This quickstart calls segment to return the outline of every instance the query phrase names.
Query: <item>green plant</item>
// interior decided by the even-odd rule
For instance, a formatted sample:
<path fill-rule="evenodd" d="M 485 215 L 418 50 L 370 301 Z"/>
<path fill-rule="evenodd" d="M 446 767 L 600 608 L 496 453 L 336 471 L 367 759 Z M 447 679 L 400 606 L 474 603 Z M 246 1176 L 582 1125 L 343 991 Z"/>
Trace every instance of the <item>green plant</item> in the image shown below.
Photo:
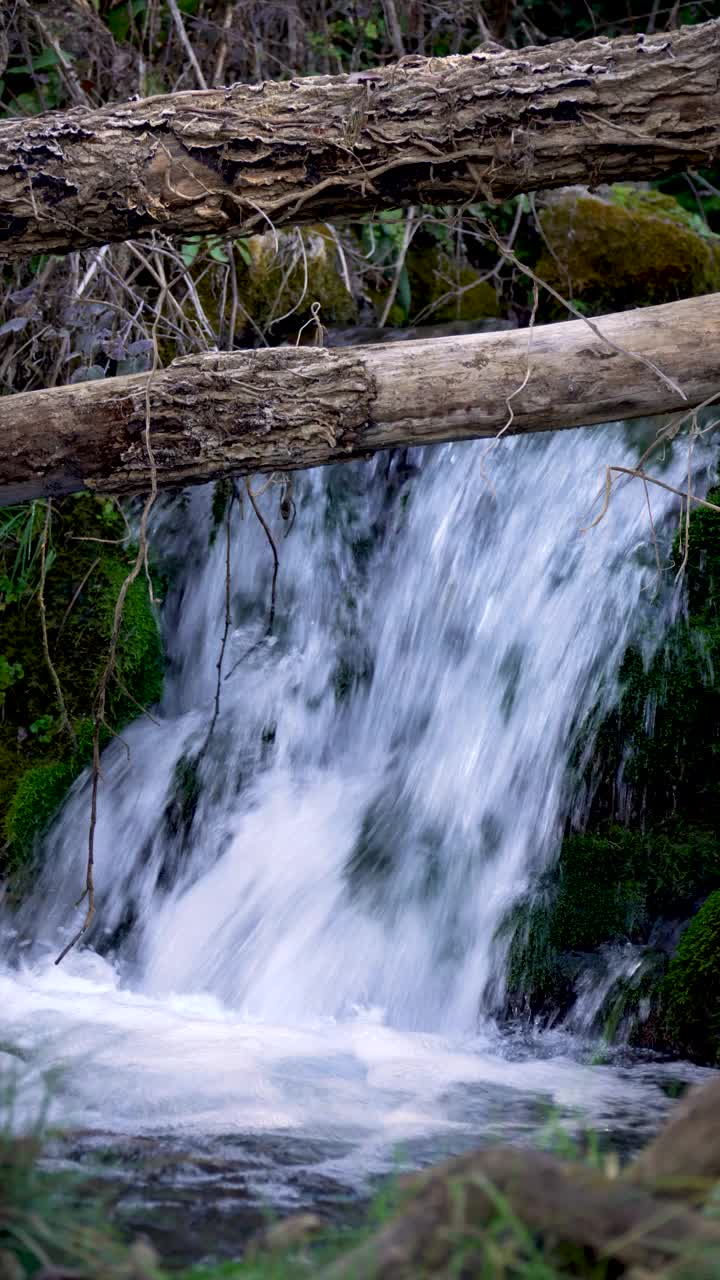
<path fill-rule="evenodd" d="M 684 931 L 670 965 L 663 987 L 665 1025 L 672 1040 L 681 1051 L 690 1051 L 713 1063 L 720 1063 L 720 888 L 710 895 Z"/>
<path fill-rule="evenodd" d="M 123 516 L 112 502 L 86 495 L 56 503 L 52 511 L 51 544 L 45 558 L 44 602 L 49 650 L 57 673 L 75 739 L 72 744 L 64 728 L 56 692 L 46 660 L 38 599 L 41 541 L 45 534 L 45 503 L 13 510 L 0 520 L 0 561 L 13 588 L 6 592 L 0 612 L 0 819 L 3 830 L 5 870 L 26 864 L 71 783 L 90 759 L 92 718 L 97 684 L 106 663 L 116 600 L 134 554 Z M 107 697 L 108 728 L 102 741 L 161 696 L 163 661 L 157 621 L 144 576 L 135 581 L 127 594 L 117 652 L 116 673 Z"/>

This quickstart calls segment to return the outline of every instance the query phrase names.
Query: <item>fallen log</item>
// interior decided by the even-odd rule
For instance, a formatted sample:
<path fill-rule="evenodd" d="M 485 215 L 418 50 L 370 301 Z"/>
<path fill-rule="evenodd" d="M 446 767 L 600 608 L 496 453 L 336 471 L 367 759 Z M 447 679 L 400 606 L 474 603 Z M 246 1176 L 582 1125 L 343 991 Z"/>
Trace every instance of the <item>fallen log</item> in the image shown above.
<path fill-rule="evenodd" d="M 496 201 L 534 189 L 651 178 L 679 169 L 712 164 L 720 153 L 720 20 L 660 35 L 562 42 L 545 47 L 428 59 L 412 56 L 375 71 L 173 94 L 97 109 L 84 107 L 0 122 L 0 251 L 5 258 L 40 252 L 63 252 L 154 233 L 245 235 L 274 224 L 322 221 L 408 203 L 442 204 L 477 200 Z"/>
<path fill-rule="evenodd" d="M 521 330 L 336 349 L 278 348 L 184 357 L 162 371 L 83 383 L 0 398 L 0 504 L 88 489 L 121 494 L 151 487 L 150 443 L 159 487 L 201 483 L 224 475 L 295 470 L 364 456 L 385 448 L 565 428 L 691 408 L 720 393 L 720 293 L 670 304 L 609 315 L 589 324 L 580 320 Z"/>

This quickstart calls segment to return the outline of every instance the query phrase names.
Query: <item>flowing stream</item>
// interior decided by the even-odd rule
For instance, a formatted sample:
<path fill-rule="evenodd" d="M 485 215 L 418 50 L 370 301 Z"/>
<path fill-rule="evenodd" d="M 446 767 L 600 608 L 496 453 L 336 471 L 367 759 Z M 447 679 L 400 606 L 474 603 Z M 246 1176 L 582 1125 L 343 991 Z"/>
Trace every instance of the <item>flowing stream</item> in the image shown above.
<path fill-rule="evenodd" d="M 52 962 L 77 925 L 87 837 L 89 783 L 81 778 L 46 841 L 44 873 L 21 915 L 5 918 L 0 994 L 6 1066 L 19 1055 L 18 1114 L 30 1114 L 53 1066 L 53 1114 L 80 1137 L 57 1158 L 82 1160 L 94 1149 L 163 1151 L 163 1173 L 128 1175 L 129 1196 L 163 1203 L 166 1224 L 184 1219 L 205 1185 L 214 1206 L 338 1204 L 396 1163 L 416 1164 L 492 1137 L 531 1140 L 550 1121 L 599 1129 L 635 1145 L 656 1128 L 668 1105 L 669 1078 L 701 1075 L 689 1066 L 624 1061 L 594 1066 L 588 1043 L 562 1030 L 536 1037 L 504 1034 L 492 1019 L 503 993 L 507 914 L 556 852 L 569 804 L 566 769 L 574 732 L 589 708 L 614 696 L 618 666 L 630 638 L 657 644 L 668 609 L 653 602 L 656 572 L 645 494 L 638 483 L 619 486 L 604 521 L 583 534 L 608 462 L 631 465 L 655 427 L 639 424 L 424 450 L 310 473 L 296 479 L 294 523 L 284 537 L 276 487 L 259 500 L 275 530 L 280 560 L 275 626 L 266 636 L 272 564 L 269 545 L 246 500 L 230 510 L 229 567 L 224 518 L 210 546 L 212 490 L 203 488 L 161 504 L 153 537 L 170 579 L 162 616 L 169 661 L 165 698 L 152 719 L 139 719 L 104 754 L 96 844 L 97 928 L 58 968 Z M 209 741 L 229 582 L 232 609 L 217 721 Z M 667 552 L 672 494 L 652 491 L 653 516 Z M 681 485 L 685 457 L 666 459 L 666 478 Z M 207 1239 L 222 1253 L 223 1231 L 215 1224 Z"/>

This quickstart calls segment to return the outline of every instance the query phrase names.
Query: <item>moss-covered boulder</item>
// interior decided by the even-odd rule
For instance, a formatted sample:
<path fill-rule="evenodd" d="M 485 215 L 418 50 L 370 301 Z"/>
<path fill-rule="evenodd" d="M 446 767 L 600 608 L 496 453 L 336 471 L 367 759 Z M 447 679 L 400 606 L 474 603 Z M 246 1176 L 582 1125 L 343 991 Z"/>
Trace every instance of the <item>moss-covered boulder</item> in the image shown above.
<path fill-rule="evenodd" d="M 235 250 L 238 259 L 240 301 L 246 315 L 237 321 L 251 336 L 252 330 L 248 316 L 262 332 L 271 327 L 280 334 L 288 330 L 295 334 L 305 322 L 312 319 L 315 304 L 319 305 L 319 320 L 324 325 L 347 326 L 357 321 L 357 305 L 344 280 L 338 262 L 337 243 L 326 228 L 310 227 L 306 229 L 253 236 L 241 242 Z"/>
<path fill-rule="evenodd" d="M 406 255 L 394 301 L 387 316 L 389 326 L 404 326 L 412 318 L 439 324 L 457 321 L 471 322 L 501 316 L 501 309 L 494 286 L 485 279 L 482 273 L 467 262 L 450 257 L 445 248 L 436 244 L 412 246 Z M 390 259 L 385 275 L 377 274 L 368 290 L 379 320 L 384 312 L 387 297 L 395 276 L 395 259 Z"/>
<path fill-rule="evenodd" d="M 662 988 L 664 1029 L 676 1049 L 714 1064 L 720 1063 L 720 888 L 710 895 L 684 931 L 672 960 Z"/>
<path fill-rule="evenodd" d="M 661 303 L 720 290 L 720 237 L 711 234 L 699 216 L 688 213 L 673 197 L 651 190 L 620 184 L 592 194 L 583 189 L 570 189 L 549 197 L 539 216 L 544 247 L 537 265 L 538 274 L 558 291 L 596 313 Z M 559 316 L 566 312 L 557 304 Z"/>
<path fill-rule="evenodd" d="M 469 263 L 450 258 L 442 247 L 410 249 L 407 264 L 413 313 L 426 312 L 435 324 L 457 320 L 468 321 L 499 317 L 501 312 L 495 287 Z"/>
<path fill-rule="evenodd" d="M 516 1012 L 528 1011 L 537 1016 L 566 1012 L 574 1000 L 576 980 L 584 965 L 578 959 L 609 945 L 634 943 L 656 952 L 660 944 L 651 939 L 658 920 L 685 920 L 709 891 L 720 883 L 720 840 L 714 830 L 688 826 L 679 820 L 646 832 L 612 823 L 583 834 L 571 834 L 564 840 L 557 863 L 545 874 L 538 894 L 519 907 L 504 927 L 511 932 L 508 981 L 509 1005 Z M 621 982 L 605 1007 L 598 1007 L 598 1020 L 602 1025 L 615 1007 L 614 1021 L 620 1007 L 616 1003 L 625 986 Z M 628 988 L 644 998 L 650 996 L 652 984 L 635 982 Z M 665 970 L 653 960 L 653 976 L 660 982 Z M 675 941 L 671 930 L 663 945 Z"/>
<path fill-rule="evenodd" d="M 41 552 L 46 508 L 44 502 L 5 511 L 0 536 L 0 816 L 3 846 L 0 869 L 16 869 L 29 859 L 37 836 L 46 829 L 71 783 L 91 757 L 93 711 L 98 682 L 106 665 L 117 596 L 137 551 L 128 541 L 125 521 L 113 502 L 84 494 L 54 505 L 47 546 L 44 598 L 49 654 L 58 676 L 75 743 L 66 731 L 44 650 L 39 596 Z M 116 671 L 107 691 L 107 724 L 114 731 L 158 699 L 162 688 L 163 661 L 157 621 L 143 574 L 136 579 L 127 594 L 117 652 Z"/>

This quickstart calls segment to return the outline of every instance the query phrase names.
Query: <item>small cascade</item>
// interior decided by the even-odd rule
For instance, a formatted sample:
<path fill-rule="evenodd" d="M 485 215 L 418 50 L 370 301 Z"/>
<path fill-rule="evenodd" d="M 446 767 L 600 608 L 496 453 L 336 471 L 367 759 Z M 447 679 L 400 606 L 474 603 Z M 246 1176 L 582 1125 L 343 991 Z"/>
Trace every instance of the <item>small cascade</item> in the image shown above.
<path fill-rule="evenodd" d="M 161 614 L 169 666 L 163 703 L 104 752 L 96 841 L 97 922 L 87 944 L 57 969 L 51 963 L 76 926 L 87 836 L 89 780 L 80 778 L 48 837 L 36 891 L 18 916 L 6 917 L 1 996 L 17 1038 L 34 1046 L 70 1034 L 72 1052 L 101 1056 L 102 1086 L 83 1074 L 72 1086 L 82 1121 L 125 1126 L 286 1126 L 350 1117 L 365 1132 L 395 1116 L 393 1135 L 460 1123 L 449 1101 L 450 1083 L 478 1079 L 580 1101 L 598 1116 L 616 1091 L 612 1075 L 578 1078 L 575 1064 L 502 1063 L 492 1017 L 504 990 L 508 913 L 556 853 L 567 809 L 567 768 L 575 730 L 590 708 L 612 704 L 621 656 L 633 637 L 651 646 L 662 638 L 662 610 L 653 599 L 657 572 L 645 497 L 640 485 L 619 484 L 604 521 L 587 531 L 608 462 L 631 466 L 647 429 L 638 424 L 412 451 L 298 476 L 295 521 L 285 537 L 274 488 L 261 501 L 278 539 L 280 566 L 274 627 L 266 633 L 273 561 L 265 534 L 246 503 L 230 513 L 230 627 L 220 686 L 219 714 L 211 736 L 228 580 L 225 522 L 212 529 L 210 487 L 160 504 L 153 541 L 172 582 Z M 588 979 L 577 1008 L 584 1026 L 602 1006 L 606 987 Z M 655 527 L 662 530 L 675 498 L 661 488 L 651 494 Z M 684 457 L 666 461 L 668 483 L 682 483 Z"/>

